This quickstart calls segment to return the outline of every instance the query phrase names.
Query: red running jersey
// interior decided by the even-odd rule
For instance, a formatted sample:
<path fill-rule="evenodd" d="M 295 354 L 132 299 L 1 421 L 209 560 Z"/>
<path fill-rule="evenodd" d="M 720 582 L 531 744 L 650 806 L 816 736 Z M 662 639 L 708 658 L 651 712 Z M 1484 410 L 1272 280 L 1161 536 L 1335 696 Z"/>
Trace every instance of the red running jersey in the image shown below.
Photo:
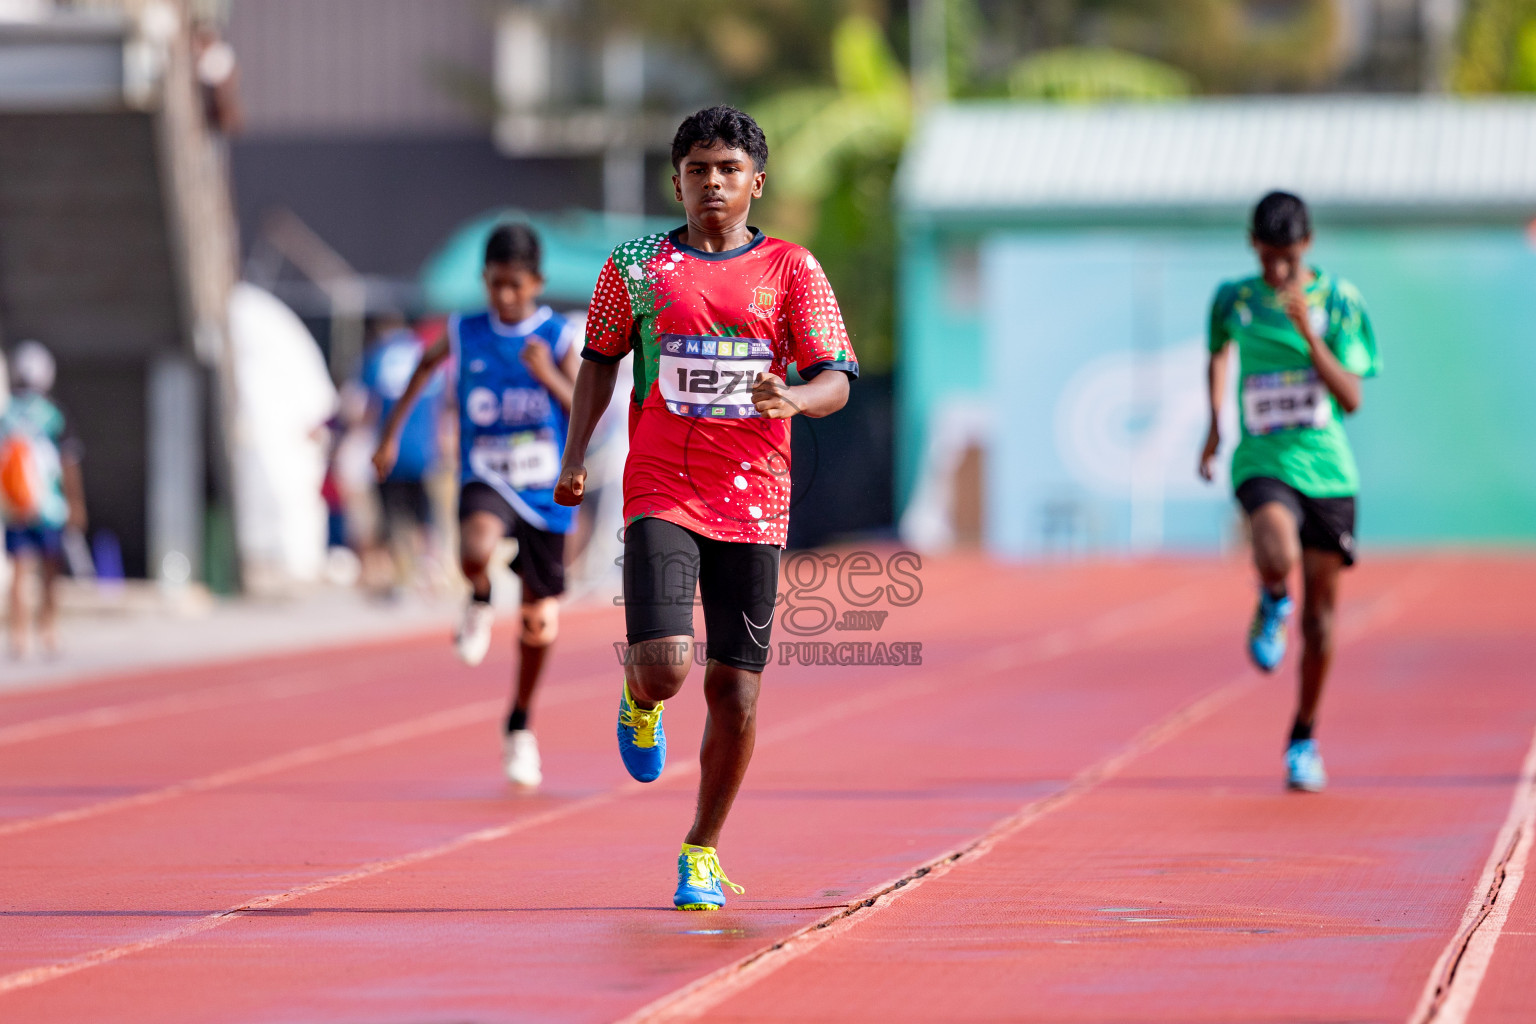
<path fill-rule="evenodd" d="M 759 417 L 750 396 L 759 371 L 784 377 L 791 362 L 807 380 L 828 369 L 857 375 L 858 367 L 834 294 L 818 262 L 805 248 L 757 233 L 749 244 L 723 253 L 707 253 L 680 242 L 680 230 L 627 242 L 614 250 L 599 276 L 587 322 L 584 358 L 609 364 L 635 350 L 630 450 L 624 476 L 625 522 L 652 515 L 719 541 L 785 545 L 790 501 L 790 429 L 788 421 Z"/>

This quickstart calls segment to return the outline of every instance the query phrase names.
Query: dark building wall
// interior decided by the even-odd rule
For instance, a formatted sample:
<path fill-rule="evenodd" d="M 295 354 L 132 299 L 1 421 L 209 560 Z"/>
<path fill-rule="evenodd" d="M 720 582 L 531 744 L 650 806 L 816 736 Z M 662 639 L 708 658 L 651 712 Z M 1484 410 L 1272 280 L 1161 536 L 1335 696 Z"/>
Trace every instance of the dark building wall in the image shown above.
<path fill-rule="evenodd" d="M 487 138 L 269 138 L 239 139 L 232 148 L 234 190 L 244 246 L 248 249 L 267 210 L 289 208 L 361 273 L 413 280 L 427 256 L 462 222 L 497 206 L 545 209 L 601 205 L 601 170 L 595 161 L 570 159 L 514 160 L 501 156 Z"/>
<path fill-rule="evenodd" d="M 61 363 L 54 396 L 68 417 L 70 429 L 85 448 L 82 467 L 91 531 L 108 530 L 117 537 L 122 547 L 125 573 L 136 578 L 145 576 L 147 559 L 147 448 L 146 368 L 139 362 L 92 359 Z"/>
<path fill-rule="evenodd" d="M 794 417 L 792 424 L 792 502 L 788 538 L 790 548 L 814 547 L 847 537 L 887 533 L 894 523 L 893 496 L 894 449 L 892 428 L 893 388 L 890 376 L 865 375 L 853 383 L 845 409 L 827 418 Z"/>
<path fill-rule="evenodd" d="M 49 346 L 63 367 L 75 359 L 142 357 L 179 346 L 183 330 L 153 123 L 148 115 L 125 113 L 0 113 L 0 315 L 9 345 L 30 336 Z"/>
<path fill-rule="evenodd" d="M 480 0 L 236 0 L 226 34 L 239 59 L 247 131 L 251 135 L 312 135 L 489 134 L 485 119 L 494 56 L 493 5 Z"/>
<path fill-rule="evenodd" d="M 127 573 L 142 576 L 146 561 L 146 365 L 158 354 L 180 350 L 186 334 L 161 181 L 154 123 L 146 113 L 60 113 L 0 114 L 0 317 L 7 347 L 33 337 L 51 349 L 59 365 L 55 395 L 85 449 L 83 471 L 92 530 L 110 530 L 121 541 Z"/>

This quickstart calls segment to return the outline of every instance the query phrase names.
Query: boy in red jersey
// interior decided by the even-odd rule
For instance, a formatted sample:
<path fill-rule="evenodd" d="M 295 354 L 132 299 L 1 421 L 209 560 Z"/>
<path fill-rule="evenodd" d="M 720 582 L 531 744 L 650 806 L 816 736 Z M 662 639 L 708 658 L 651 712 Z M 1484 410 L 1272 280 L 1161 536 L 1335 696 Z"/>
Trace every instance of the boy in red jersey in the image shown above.
<path fill-rule="evenodd" d="M 754 748 L 760 675 L 768 660 L 781 549 L 787 538 L 791 415 L 826 416 L 842 408 L 859 369 L 835 297 L 816 259 L 802 247 L 768 237 L 747 223 L 752 199 L 762 196 L 768 152 L 762 131 L 749 116 L 728 106 L 700 110 L 681 125 L 672 144 L 675 194 L 687 213 L 685 227 L 623 244 L 613 251 L 596 284 L 556 501 L 576 505 L 584 496 L 586 444 L 615 387 L 618 360 L 635 350 L 630 449 L 624 480 L 626 530 L 623 581 L 629 649 L 618 726 L 620 754 L 633 778 L 652 782 L 666 761 L 661 703 L 680 691 L 692 660 L 694 590 L 700 588 L 707 638 L 704 690 L 708 708 L 696 818 L 682 846 L 674 905 L 682 910 L 712 910 L 724 906 L 726 879 L 714 849 Z M 789 363 L 795 363 L 804 384 L 786 384 Z"/>

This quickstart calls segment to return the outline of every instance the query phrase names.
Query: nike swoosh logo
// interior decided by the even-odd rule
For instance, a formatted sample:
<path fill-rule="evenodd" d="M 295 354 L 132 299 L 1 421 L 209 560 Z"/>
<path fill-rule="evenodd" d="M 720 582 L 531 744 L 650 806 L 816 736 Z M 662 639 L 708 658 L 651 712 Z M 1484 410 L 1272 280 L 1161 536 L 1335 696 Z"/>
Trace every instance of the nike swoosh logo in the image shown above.
<path fill-rule="evenodd" d="M 749 636 L 756 645 L 762 649 L 766 650 L 770 648 L 769 644 L 759 641 L 756 634 L 755 630 L 766 630 L 771 626 L 773 619 L 773 614 L 771 611 L 769 619 L 765 623 L 760 625 L 752 622 L 748 616 L 743 611 L 742 616 L 748 628 Z"/>

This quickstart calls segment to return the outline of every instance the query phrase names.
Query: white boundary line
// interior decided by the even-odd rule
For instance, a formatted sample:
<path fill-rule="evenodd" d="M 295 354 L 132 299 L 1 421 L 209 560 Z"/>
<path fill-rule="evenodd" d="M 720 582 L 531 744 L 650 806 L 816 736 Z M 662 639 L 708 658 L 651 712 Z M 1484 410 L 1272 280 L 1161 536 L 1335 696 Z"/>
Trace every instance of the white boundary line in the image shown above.
<path fill-rule="evenodd" d="M 1409 1019 L 1410 1024 L 1464 1024 L 1474 1004 L 1526 871 L 1536 831 L 1536 735 L 1525 757 L 1506 820 L 1497 835 L 1486 864 L 1463 911 L 1460 926 L 1435 963 L 1419 1001 Z"/>
<path fill-rule="evenodd" d="M 673 767 L 664 778 L 648 786 L 628 781 L 613 790 L 513 822 L 474 831 L 436 845 L 397 857 L 374 862 L 285 891 L 262 896 L 144 940 L 99 948 L 69 959 L 0 976 L 0 994 L 35 986 L 208 931 L 229 921 L 321 891 L 449 854 L 470 846 L 495 841 L 643 791 L 693 777 L 699 771 L 696 761 Z M 1190 598 L 1202 588 L 1192 585 L 1177 591 L 1110 611 L 1075 629 L 1057 630 L 1030 641 L 1023 641 L 977 656 L 971 668 L 994 672 L 1034 662 L 1046 661 L 1112 640 L 1141 627 L 1157 625 L 1190 611 Z M 905 698 L 954 684 L 955 675 L 968 666 L 964 663 L 898 689 L 882 688 L 838 703 L 763 733 L 758 746 L 802 735 L 834 722 Z M 423 730 L 424 718 L 322 745 L 359 744 L 366 738 L 390 731 Z M 492 702 L 479 702 L 426 717 L 448 721 Z M 287 761 L 316 748 L 307 748 L 218 775 L 229 775 L 281 760 Z M 192 780 L 142 797 L 164 793 L 167 800 L 200 780 Z M 128 802 L 155 802 L 132 797 L 102 805 L 112 809 Z M 311 755 L 300 764 L 320 759 Z"/>

